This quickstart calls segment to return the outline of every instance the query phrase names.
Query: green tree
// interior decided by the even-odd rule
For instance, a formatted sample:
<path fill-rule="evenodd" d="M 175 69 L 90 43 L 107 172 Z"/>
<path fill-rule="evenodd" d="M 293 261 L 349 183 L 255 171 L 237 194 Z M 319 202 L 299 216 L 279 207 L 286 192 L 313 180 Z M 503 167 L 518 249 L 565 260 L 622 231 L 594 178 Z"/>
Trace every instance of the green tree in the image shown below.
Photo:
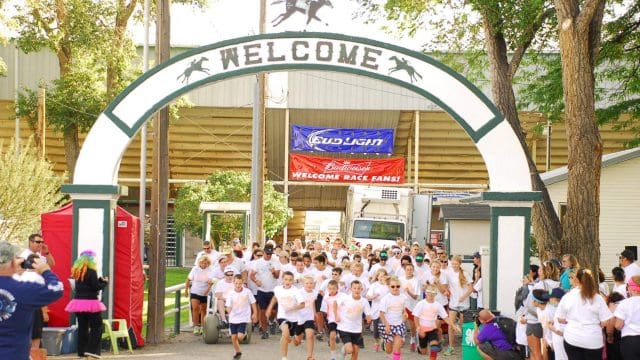
<path fill-rule="evenodd" d="M 560 222 L 526 143 L 526 136 L 520 122 L 514 90 L 514 79 L 527 52 L 542 47 L 552 35 L 553 13 L 550 0 L 456 0 L 452 1 L 434 0 L 416 2 L 408 0 L 387 0 L 381 7 L 377 1 L 369 0 L 357 0 L 368 13 L 377 14 L 381 12 L 390 20 L 400 23 L 399 29 L 413 35 L 426 26 L 437 30 L 432 43 L 426 47 L 424 51 L 434 51 L 435 55 L 472 78 L 481 76 L 488 62 L 489 66 L 492 96 L 495 103 L 512 127 L 526 155 L 534 191 L 542 192 L 543 200 L 533 205 L 532 221 L 543 259 L 551 253 L 561 253 L 561 229 Z M 450 16 L 442 16 L 448 12 Z"/>
<path fill-rule="evenodd" d="M 17 148 L 12 142 L 8 147 L 0 141 L 0 181 L 3 185 L 0 189 L 0 238 L 5 239 L 15 244 L 23 244 L 28 235 L 38 231 L 40 227 L 40 214 L 54 209 L 64 197 L 59 191 L 63 179 L 54 173 L 52 164 L 37 157 L 31 141 L 27 143 Z"/>
<path fill-rule="evenodd" d="M 3 29 L 6 30 L 9 26 L 5 13 L 5 0 L 0 0 L 0 45 L 6 45 L 8 40 L 5 34 L 4 35 Z M 3 58 L 0 56 L 0 76 L 2 77 L 6 76 L 7 68 Z"/>
<path fill-rule="evenodd" d="M 202 201 L 218 201 L 249 202 L 251 194 L 251 182 L 250 173 L 237 171 L 218 171 L 209 176 L 206 183 L 189 183 L 180 188 L 176 197 L 174 217 L 176 228 L 180 230 L 188 230 L 193 234 L 201 235 L 203 228 L 203 218 L 199 210 L 199 206 Z M 264 187 L 264 229 L 267 237 L 271 237 L 283 229 L 289 218 L 289 214 L 283 194 L 276 191 L 271 183 L 266 181 Z M 241 233 L 242 220 L 237 217 L 233 218 L 213 217 L 211 226 L 220 233 Z"/>

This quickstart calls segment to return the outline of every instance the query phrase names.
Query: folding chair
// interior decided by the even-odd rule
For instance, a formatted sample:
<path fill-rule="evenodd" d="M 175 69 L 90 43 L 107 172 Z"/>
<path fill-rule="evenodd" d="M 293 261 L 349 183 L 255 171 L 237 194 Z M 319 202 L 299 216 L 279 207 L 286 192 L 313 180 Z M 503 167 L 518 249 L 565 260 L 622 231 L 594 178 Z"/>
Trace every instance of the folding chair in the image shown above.
<path fill-rule="evenodd" d="M 119 353 L 119 349 L 117 339 L 122 338 L 126 338 L 129 352 L 133 354 L 133 351 L 131 341 L 128 330 L 127 324 L 125 319 L 104 319 L 103 321 L 104 327 L 102 337 L 102 339 L 110 339 L 112 348 L 113 354 L 118 355 Z M 114 324 L 117 324 L 117 330 L 114 330 Z"/>

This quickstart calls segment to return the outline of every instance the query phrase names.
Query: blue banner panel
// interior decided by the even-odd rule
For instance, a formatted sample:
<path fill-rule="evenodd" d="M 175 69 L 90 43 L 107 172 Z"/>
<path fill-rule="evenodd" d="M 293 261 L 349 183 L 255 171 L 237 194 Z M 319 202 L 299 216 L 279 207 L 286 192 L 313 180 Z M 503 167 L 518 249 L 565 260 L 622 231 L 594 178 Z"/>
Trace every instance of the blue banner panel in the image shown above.
<path fill-rule="evenodd" d="M 393 154 L 394 150 L 394 129 L 390 128 L 370 128 L 366 129 L 350 128 L 336 128 L 314 127 L 298 125 L 292 125 L 291 147 L 293 151 L 324 152 L 349 153 L 362 153 Z"/>

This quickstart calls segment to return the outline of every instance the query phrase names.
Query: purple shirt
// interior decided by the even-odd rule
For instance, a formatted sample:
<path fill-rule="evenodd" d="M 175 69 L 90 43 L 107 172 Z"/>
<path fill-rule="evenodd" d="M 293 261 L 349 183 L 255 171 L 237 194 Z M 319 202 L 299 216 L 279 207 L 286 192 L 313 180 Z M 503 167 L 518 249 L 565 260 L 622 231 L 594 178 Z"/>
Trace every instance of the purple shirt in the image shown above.
<path fill-rule="evenodd" d="M 485 324 L 480 330 L 478 334 L 478 342 L 480 343 L 489 342 L 499 350 L 507 351 L 512 350 L 512 346 L 507 340 L 505 335 L 500 328 L 495 319 L 490 322 Z"/>

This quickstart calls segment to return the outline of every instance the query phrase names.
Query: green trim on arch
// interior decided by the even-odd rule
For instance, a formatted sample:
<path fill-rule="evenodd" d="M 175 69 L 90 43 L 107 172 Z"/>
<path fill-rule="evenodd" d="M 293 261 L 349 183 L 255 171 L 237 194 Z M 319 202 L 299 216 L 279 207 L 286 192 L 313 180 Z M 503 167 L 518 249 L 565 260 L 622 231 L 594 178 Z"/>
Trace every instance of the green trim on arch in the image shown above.
<path fill-rule="evenodd" d="M 331 33 L 303 32 L 284 32 L 272 34 L 264 34 L 227 40 L 201 47 L 182 53 L 155 67 L 138 78 L 122 92 L 109 104 L 104 113 L 117 126 L 128 136 L 132 138 L 143 124 L 149 119 L 151 115 L 177 97 L 205 84 L 240 76 L 262 72 L 294 70 L 315 70 L 334 71 L 364 76 L 391 83 L 415 92 L 430 100 L 452 116 L 464 129 L 472 139 L 476 143 L 503 121 L 504 117 L 485 94 L 460 74 L 442 63 L 422 53 L 391 44 L 365 38 Z M 421 88 L 404 81 L 365 70 L 344 66 L 297 63 L 272 64 L 222 72 L 192 83 L 180 88 L 162 99 L 158 103 L 148 110 L 130 127 L 117 116 L 113 112 L 124 98 L 146 80 L 162 70 L 182 60 L 202 53 L 221 48 L 244 43 L 268 39 L 290 39 L 312 38 L 352 42 L 360 44 L 373 46 L 404 54 L 413 57 L 441 70 L 451 76 L 468 89 L 487 106 L 490 111 L 494 114 L 494 118 L 477 130 L 473 130 L 463 118 L 449 107 L 439 98 Z"/>
<path fill-rule="evenodd" d="M 542 201 L 542 194 L 540 191 L 522 192 L 493 192 L 489 191 L 487 192 L 483 192 L 480 197 L 482 201 L 523 201 L 527 202 L 534 201 Z"/>
<path fill-rule="evenodd" d="M 61 192 L 67 194 L 110 194 L 119 195 L 121 187 L 118 185 L 93 185 L 71 184 L 64 184 L 61 188 Z"/>

